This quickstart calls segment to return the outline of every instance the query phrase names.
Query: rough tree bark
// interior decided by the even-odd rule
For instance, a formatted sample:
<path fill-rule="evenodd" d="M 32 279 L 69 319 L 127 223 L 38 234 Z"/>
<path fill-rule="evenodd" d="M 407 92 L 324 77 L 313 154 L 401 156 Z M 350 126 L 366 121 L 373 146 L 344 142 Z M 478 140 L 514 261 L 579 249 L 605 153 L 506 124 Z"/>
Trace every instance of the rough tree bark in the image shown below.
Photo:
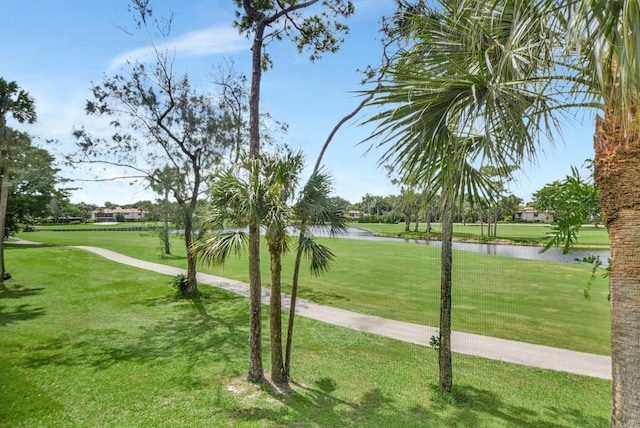
<path fill-rule="evenodd" d="M 594 179 L 599 189 L 604 223 L 608 229 L 611 249 L 611 262 L 609 266 L 609 292 L 611 315 L 612 403 L 611 427 L 623 427 L 640 426 L 640 367 L 638 357 L 640 353 L 640 147 L 640 133 L 634 110 L 628 115 L 616 115 L 612 107 L 605 111 L 605 118 L 597 117 L 594 141 L 595 155 Z"/>

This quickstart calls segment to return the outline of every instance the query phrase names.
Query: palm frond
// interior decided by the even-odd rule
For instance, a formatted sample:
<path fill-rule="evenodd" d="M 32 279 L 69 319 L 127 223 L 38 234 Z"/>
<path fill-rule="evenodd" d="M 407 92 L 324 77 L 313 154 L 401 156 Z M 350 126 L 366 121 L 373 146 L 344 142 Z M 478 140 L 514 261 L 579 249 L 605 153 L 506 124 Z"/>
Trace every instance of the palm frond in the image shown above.
<path fill-rule="evenodd" d="M 559 126 L 555 112 L 560 106 L 553 87 L 542 76 L 555 67 L 551 57 L 558 38 L 558 28 L 545 20 L 554 2 L 544 0 L 525 2 L 511 0 L 490 2 L 475 0 L 461 0 L 456 2 L 442 2 L 442 9 L 433 14 L 418 14 L 404 17 L 413 21 L 410 37 L 415 41 L 401 59 L 389 68 L 388 77 L 376 91 L 377 95 L 369 105 L 383 109 L 366 122 L 376 123 L 376 131 L 367 141 L 377 141 L 377 147 L 385 147 L 379 162 L 402 172 L 404 182 L 413 181 L 427 186 L 432 195 L 441 190 L 452 193 L 447 198 L 478 198 L 492 194 L 492 183 L 478 171 L 481 165 L 491 165 L 499 169 L 521 164 L 525 159 L 534 160 L 540 136 L 544 135 L 551 141 Z"/>
<path fill-rule="evenodd" d="M 248 235 L 242 231 L 229 231 L 225 232 L 218 232 L 207 238 L 194 243 L 191 250 L 199 259 L 206 264 L 213 265 L 223 265 L 231 255 L 240 256 L 248 243 Z"/>
<path fill-rule="evenodd" d="M 322 170 L 313 173 L 300 193 L 298 200 L 293 208 L 296 216 L 302 224 L 308 225 L 329 226 L 329 233 L 333 236 L 342 233 L 346 228 L 346 221 L 342 212 L 335 207 L 330 197 L 331 192 L 333 189 L 330 176 Z"/>
<path fill-rule="evenodd" d="M 335 259 L 335 254 L 327 247 L 317 242 L 310 235 L 303 235 L 298 242 L 298 245 L 301 250 L 303 255 L 307 260 L 309 262 L 311 273 L 315 275 L 319 275 L 329 269 L 331 264 Z"/>

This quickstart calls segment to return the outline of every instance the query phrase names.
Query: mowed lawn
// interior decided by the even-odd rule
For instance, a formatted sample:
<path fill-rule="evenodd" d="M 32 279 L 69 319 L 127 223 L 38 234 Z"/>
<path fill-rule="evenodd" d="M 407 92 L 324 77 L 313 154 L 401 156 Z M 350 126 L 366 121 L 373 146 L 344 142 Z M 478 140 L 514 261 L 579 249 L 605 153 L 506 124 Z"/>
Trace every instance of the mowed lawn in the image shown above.
<path fill-rule="evenodd" d="M 591 300 L 584 300 L 583 292 L 591 277 L 590 267 L 563 263 L 526 260 L 454 250 L 453 328 L 461 331 L 599 354 L 609 354 L 610 333 L 607 280 L 596 277 L 591 290 Z M 434 326 L 438 325 L 440 274 L 440 254 L 438 248 L 402 242 L 376 242 L 345 239 L 322 239 L 338 256 L 331 271 L 319 277 L 312 277 L 305 268 L 301 276 L 300 297 L 324 304 L 382 317 Z M 111 249 L 135 257 L 185 268 L 185 251 L 178 236 L 173 239 L 173 256 L 161 259 L 159 238 L 153 234 L 132 232 L 38 232 L 21 235 L 26 239 L 65 245 L 92 245 Z M 248 282 L 247 261 L 243 258 L 231 258 L 224 267 L 199 267 L 202 271 Z M 289 288 L 293 258 L 289 255 L 285 258 L 283 272 L 285 291 Z M 265 251 L 262 255 L 264 286 L 269 286 L 268 255 Z"/>
<path fill-rule="evenodd" d="M 513 241 L 517 243 L 544 245 L 549 239 L 552 229 L 550 225 L 539 223 L 499 223 L 497 227 L 497 236 L 490 239 Z M 575 248 L 605 248 L 609 245 L 607 229 L 600 224 L 597 228 L 590 224 L 581 226 Z M 355 223 L 351 226 L 367 229 L 382 234 L 393 236 L 414 236 L 419 237 L 425 235 L 426 223 L 419 223 L 418 232 L 414 232 L 415 223 L 410 224 L 410 232 L 405 232 L 405 224 Z M 478 224 L 454 224 L 454 238 L 465 239 L 487 239 L 487 226 Z M 432 223 L 432 234 L 440 235 L 441 231 L 441 223 Z"/>
<path fill-rule="evenodd" d="M 437 357 L 434 350 L 298 318 L 294 354 L 292 392 L 284 397 L 246 383 L 248 304 L 244 298 L 206 287 L 204 297 L 197 300 L 175 300 L 169 277 L 117 264 L 80 250 L 63 247 L 10 247 L 6 251 L 7 266 L 13 277 L 0 294 L 0 426 L 15 427 L 139 427 L 281 427 L 286 426 L 327 427 L 606 427 L 610 408 L 610 381 L 519 366 L 454 354 L 454 393 L 447 397 L 434 392 L 437 381 Z M 132 252 L 144 237 L 130 235 L 125 246 Z M 265 330 L 265 346 L 268 350 L 268 335 Z"/>

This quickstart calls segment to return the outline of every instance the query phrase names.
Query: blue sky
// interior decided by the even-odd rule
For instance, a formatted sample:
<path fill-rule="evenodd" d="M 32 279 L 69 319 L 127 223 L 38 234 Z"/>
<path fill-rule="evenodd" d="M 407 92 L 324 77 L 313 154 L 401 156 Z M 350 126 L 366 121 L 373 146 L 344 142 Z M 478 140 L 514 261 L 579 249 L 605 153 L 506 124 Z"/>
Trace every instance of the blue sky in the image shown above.
<path fill-rule="evenodd" d="M 2 0 L 3 24 L 0 28 L 0 76 L 10 81 L 14 80 L 35 98 L 38 117 L 36 125 L 24 126 L 10 121 L 10 125 L 28 132 L 35 137 L 36 142 L 60 157 L 74 149 L 73 129 L 83 126 L 90 132 L 105 132 L 105 124 L 83 114 L 91 82 L 99 83 L 105 73 L 113 74 L 124 59 L 139 56 L 146 43 L 141 33 L 128 34 L 124 29 L 134 29 L 127 0 Z M 359 69 L 379 62 L 378 28 L 381 17 L 392 12 L 394 2 L 390 0 L 355 0 L 356 14 L 347 21 L 351 29 L 339 53 L 325 55 L 319 62 L 312 63 L 285 40 L 272 43 L 268 48 L 276 66 L 263 75 L 261 109 L 290 126 L 282 140 L 291 146 L 304 150 L 308 164 L 312 166 L 324 141 L 335 124 L 360 102 L 354 91 L 361 90 Z M 174 12 L 173 29 L 168 42 L 176 52 L 175 68 L 186 73 L 204 90 L 211 87 L 215 68 L 225 60 L 233 60 L 237 69 L 249 75 L 250 43 L 239 36 L 232 25 L 235 9 L 231 0 L 151 0 L 156 16 L 168 16 L 169 12 Z M 342 128 L 333 141 L 324 159 L 325 166 L 334 178 L 335 194 L 353 202 L 359 202 L 364 194 L 385 195 L 398 193 L 383 171 L 377 167 L 378 153 L 365 154 L 368 145 L 358 145 L 372 130 L 357 124 L 367 116 L 365 112 Z M 509 187 L 514 194 L 529 202 L 532 193 L 554 180 L 563 178 L 571 172 L 570 165 L 581 166 L 584 160 L 592 157 L 593 116 L 589 116 L 565 126 L 564 141 L 557 140 L 555 147 L 543 143 L 537 165 L 527 164 Z M 75 182 L 71 202 L 82 201 L 102 205 L 106 201 L 125 204 L 144 199 L 155 199 L 155 195 L 144 187 L 120 182 Z M 108 177 L 113 171 L 101 170 L 87 171 L 70 169 L 61 165 L 65 177 Z M 57 140 L 54 145 L 46 145 L 45 140 Z"/>

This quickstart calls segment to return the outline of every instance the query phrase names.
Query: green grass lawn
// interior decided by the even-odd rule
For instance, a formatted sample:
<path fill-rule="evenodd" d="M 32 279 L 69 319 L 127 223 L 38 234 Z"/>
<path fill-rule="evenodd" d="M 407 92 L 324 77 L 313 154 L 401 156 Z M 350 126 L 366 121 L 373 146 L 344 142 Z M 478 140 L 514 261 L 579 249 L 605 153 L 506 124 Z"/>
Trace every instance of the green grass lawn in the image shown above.
<path fill-rule="evenodd" d="M 469 356 L 454 355 L 454 393 L 444 397 L 433 390 L 437 380 L 437 357 L 434 350 L 298 318 L 293 367 L 294 389 L 287 397 L 261 390 L 243 381 L 247 365 L 248 300 L 214 289 L 206 289 L 207 296 L 200 300 L 175 300 L 169 284 L 172 278 L 113 263 L 83 251 L 60 247 L 8 247 L 5 258 L 13 276 L 0 296 L 0 427 L 44 427 L 143 426 L 166 427 L 345 427 L 607 427 L 610 408 L 610 381 L 523 367 Z M 121 246 L 134 250 L 140 237 L 135 234 Z"/>
<path fill-rule="evenodd" d="M 607 280 L 598 277 L 593 285 L 591 300 L 584 300 L 583 293 L 591 274 L 589 267 L 554 262 L 534 261 L 459 251 L 454 251 L 453 329 L 461 331 L 599 354 L 609 354 L 610 337 Z M 437 326 L 439 310 L 439 248 L 403 242 L 378 242 L 343 239 L 324 239 L 336 254 L 337 259 L 331 271 L 316 279 L 305 271 L 301 274 L 300 297 L 341 308 L 393 319 Z M 175 255 L 161 260 L 159 238 L 151 233 L 119 232 L 38 232 L 21 235 L 26 239 L 65 245 L 91 245 L 111 249 L 134 257 L 180 267 L 186 266 L 183 245 L 176 236 L 173 242 Z M 246 258 L 232 259 L 222 268 L 200 267 L 202 271 L 248 282 Z M 284 261 L 284 289 L 288 290 L 293 260 L 290 254 Z M 264 285 L 269 285 L 268 254 L 262 254 Z"/>
<path fill-rule="evenodd" d="M 89 222 L 91 223 L 73 224 L 40 224 L 36 226 L 36 230 L 65 230 L 74 229 L 81 230 L 106 229 L 123 229 L 135 227 L 162 227 L 162 222 L 116 222 L 118 223 L 110 222 Z"/>
<path fill-rule="evenodd" d="M 499 223 L 497 229 L 497 237 L 491 239 L 512 241 L 516 243 L 542 245 L 548 241 L 550 232 L 552 234 L 551 226 L 547 224 L 511 223 Z M 415 223 L 411 224 L 410 232 L 405 232 L 405 224 L 352 223 L 351 226 L 367 229 L 377 233 L 392 236 L 415 237 L 424 237 L 425 223 L 419 224 L 418 232 L 414 232 Z M 591 225 L 584 225 L 580 230 L 575 248 L 608 247 L 609 243 L 607 230 L 603 226 L 595 227 Z M 482 239 L 482 233 L 487 234 L 487 227 L 482 228 L 480 224 L 454 224 L 454 238 L 463 239 Z M 441 232 L 441 223 L 432 223 L 432 231 L 431 236 L 439 236 Z"/>

